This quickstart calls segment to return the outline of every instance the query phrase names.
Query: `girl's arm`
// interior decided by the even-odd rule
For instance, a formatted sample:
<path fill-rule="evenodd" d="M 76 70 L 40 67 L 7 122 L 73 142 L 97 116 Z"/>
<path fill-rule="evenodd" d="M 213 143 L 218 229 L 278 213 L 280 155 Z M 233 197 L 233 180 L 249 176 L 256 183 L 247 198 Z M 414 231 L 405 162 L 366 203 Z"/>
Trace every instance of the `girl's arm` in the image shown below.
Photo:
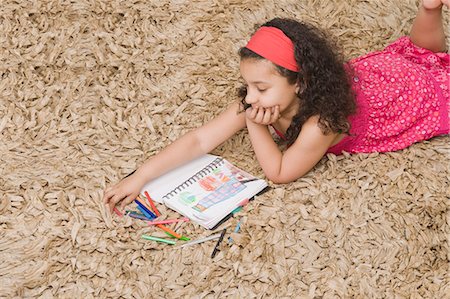
<path fill-rule="evenodd" d="M 162 150 L 162 151 L 150 158 L 136 170 L 134 174 L 124 179 L 118 183 L 106 189 L 103 198 L 104 203 L 108 205 L 111 211 L 120 201 L 122 209 L 136 198 L 142 188 L 148 181 L 152 180 L 173 169 L 185 163 L 211 151 L 245 127 L 245 113 L 237 113 L 239 108 L 239 103 L 237 102 L 231 105 L 223 112 L 218 116 L 204 125 L 194 130 L 187 133 Z"/>
<path fill-rule="evenodd" d="M 247 126 L 252 144 L 257 158 L 267 178 L 275 183 L 289 183 L 303 176 L 315 166 L 325 154 L 327 150 L 338 134 L 334 134 L 324 135 L 318 125 L 318 117 L 311 117 L 303 126 L 301 131 L 295 142 L 283 153 L 279 149 L 277 145 L 274 141 L 268 129 L 267 125 L 258 124 L 247 118 Z"/>

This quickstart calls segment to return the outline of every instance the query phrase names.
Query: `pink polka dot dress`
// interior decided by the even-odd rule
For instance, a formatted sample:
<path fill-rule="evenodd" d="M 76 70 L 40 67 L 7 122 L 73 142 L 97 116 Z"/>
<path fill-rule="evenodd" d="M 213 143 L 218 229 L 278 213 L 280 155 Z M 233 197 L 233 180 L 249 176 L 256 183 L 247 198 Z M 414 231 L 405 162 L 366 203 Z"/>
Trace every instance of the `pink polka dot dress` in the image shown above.
<path fill-rule="evenodd" d="M 371 152 L 385 152 L 403 149 L 416 142 L 426 140 L 436 136 L 449 133 L 449 95 L 450 55 L 446 53 L 434 53 L 413 44 L 408 37 L 402 37 L 381 51 L 374 52 L 350 61 L 349 65 L 354 69 L 353 84 L 358 108 L 356 114 L 348 118 L 351 125 L 350 134 L 334 146 L 329 148 L 327 152 L 336 154 L 340 154 L 344 151 L 352 153 Z"/>

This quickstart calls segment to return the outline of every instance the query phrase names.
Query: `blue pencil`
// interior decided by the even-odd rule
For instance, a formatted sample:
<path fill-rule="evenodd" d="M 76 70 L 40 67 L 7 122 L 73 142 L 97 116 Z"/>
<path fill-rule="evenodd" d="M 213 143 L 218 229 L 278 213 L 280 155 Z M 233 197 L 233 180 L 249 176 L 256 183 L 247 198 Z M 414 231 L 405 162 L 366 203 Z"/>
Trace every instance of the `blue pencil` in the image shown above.
<path fill-rule="evenodd" d="M 155 219 L 150 216 L 152 215 L 150 215 L 144 210 L 139 206 L 137 206 L 138 210 L 143 214 L 144 214 L 144 215 L 148 222 L 148 220 L 152 220 Z"/>
<path fill-rule="evenodd" d="M 140 200 L 135 199 L 135 201 L 139 207 L 140 207 L 144 210 L 150 215 L 152 219 L 156 219 L 157 217 L 153 212 L 149 210 L 146 206 L 139 201 Z"/>
<path fill-rule="evenodd" d="M 152 213 L 150 211 L 149 212 L 147 208 L 143 206 L 140 202 L 136 201 L 137 205 L 137 207 L 141 213 L 145 215 L 149 220 L 152 220 L 156 218 L 156 216 Z"/>
<path fill-rule="evenodd" d="M 234 230 L 234 234 L 235 233 L 239 232 L 241 224 L 242 217 L 238 222 Z M 232 242 L 232 238 L 230 236 L 228 239 L 229 244 L 230 243 Z"/>

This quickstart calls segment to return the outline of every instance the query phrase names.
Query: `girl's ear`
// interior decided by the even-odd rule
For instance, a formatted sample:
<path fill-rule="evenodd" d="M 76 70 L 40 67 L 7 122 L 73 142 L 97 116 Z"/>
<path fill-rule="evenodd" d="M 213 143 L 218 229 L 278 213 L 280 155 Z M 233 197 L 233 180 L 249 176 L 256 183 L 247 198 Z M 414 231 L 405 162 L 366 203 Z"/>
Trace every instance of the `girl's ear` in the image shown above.
<path fill-rule="evenodd" d="M 303 93 L 305 90 L 307 86 L 305 80 L 300 79 L 299 78 L 295 84 L 295 90 L 296 94 Z"/>
<path fill-rule="evenodd" d="M 300 90 L 300 85 L 298 81 L 296 84 L 295 82 L 295 93 L 298 94 Z"/>

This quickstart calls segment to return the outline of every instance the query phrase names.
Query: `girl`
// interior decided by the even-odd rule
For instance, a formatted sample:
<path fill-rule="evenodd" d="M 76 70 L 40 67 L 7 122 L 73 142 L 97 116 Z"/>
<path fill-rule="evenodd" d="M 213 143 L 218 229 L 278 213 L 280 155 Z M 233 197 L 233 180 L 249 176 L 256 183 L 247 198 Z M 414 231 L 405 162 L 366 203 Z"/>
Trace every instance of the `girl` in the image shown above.
<path fill-rule="evenodd" d="M 344 150 L 351 153 L 366 152 L 382 152 L 400 150 L 416 142 L 442 134 L 448 134 L 449 90 L 449 55 L 444 53 L 445 43 L 441 12 L 443 4 L 449 6 L 450 0 L 423 0 L 409 37 L 402 37 L 382 51 L 371 53 L 344 64 L 320 31 L 308 25 L 289 19 L 273 19 L 259 28 L 245 47 L 240 50 L 240 71 L 246 86 L 240 92 L 242 103 L 233 103 L 217 117 L 199 128 L 186 134 L 147 161 L 132 175 L 105 190 L 104 202 L 112 210 L 119 202 L 122 209 L 136 197 L 145 183 L 186 162 L 211 151 L 246 126 L 258 161 L 267 178 L 275 183 L 285 183 L 293 181 L 310 171 L 326 153 L 340 154 Z M 272 129 L 289 145 L 285 151 L 280 151 L 271 134 Z"/>

